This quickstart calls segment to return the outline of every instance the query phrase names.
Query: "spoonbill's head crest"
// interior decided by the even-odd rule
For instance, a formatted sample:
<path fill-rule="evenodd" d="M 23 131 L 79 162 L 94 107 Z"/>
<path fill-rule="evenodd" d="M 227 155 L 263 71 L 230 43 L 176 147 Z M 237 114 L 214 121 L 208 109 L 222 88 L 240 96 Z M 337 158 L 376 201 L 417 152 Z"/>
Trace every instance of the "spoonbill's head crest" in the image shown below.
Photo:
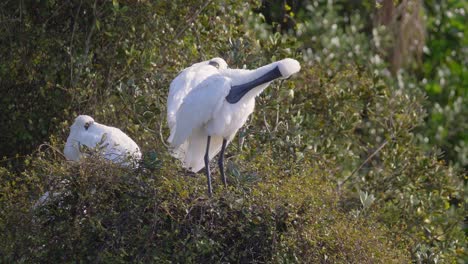
<path fill-rule="evenodd" d="M 288 59 L 284 59 L 278 62 L 278 68 L 283 78 L 287 78 L 291 76 L 293 74 L 299 72 L 301 68 L 299 63 L 298 61 L 293 59 L 287 58 Z"/>
<path fill-rule="evenodd" d="M 88 130 L 90 126 L 92 126 L 94 123 L 94 119 L 91 117 L 87 115 L 79 115 L 75 120 L 73 125 L 72 126 L 73 128 L 81 130 L 81 129 Z"/>
<path fill-rule="evenodd" d="M 228 66 L 225 60 L 221 58 L 217 57 L 208 61 L 208 64 L 213 66 L 220 70 L 223 70 L 228 68 Z"/>

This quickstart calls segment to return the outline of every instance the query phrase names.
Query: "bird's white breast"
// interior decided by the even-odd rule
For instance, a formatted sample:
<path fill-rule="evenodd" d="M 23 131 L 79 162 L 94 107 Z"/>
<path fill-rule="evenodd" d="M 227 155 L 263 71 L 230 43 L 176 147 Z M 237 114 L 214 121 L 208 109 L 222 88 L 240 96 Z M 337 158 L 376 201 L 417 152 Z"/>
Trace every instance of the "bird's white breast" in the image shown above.
<path fill-rule="evenodd" d="M 255 101 L 253 98 L 249 100 L 243 100 L 236 104 L 231 104 L 224 100 L 218 112 L 213 115 L 213 119 L 207 123 L 206 127 L 206 131 L 209 135 L 213 135 L 220 136 L 226 139 L 231 140 L 239 129 L 244 125 L 250 115 L 254 109 Z"/>

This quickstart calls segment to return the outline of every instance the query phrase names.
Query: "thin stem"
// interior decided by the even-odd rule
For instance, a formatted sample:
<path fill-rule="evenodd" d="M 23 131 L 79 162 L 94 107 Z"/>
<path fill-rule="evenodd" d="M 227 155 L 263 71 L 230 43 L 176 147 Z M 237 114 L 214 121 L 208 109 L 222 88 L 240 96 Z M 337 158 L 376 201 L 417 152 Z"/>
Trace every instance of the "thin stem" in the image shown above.
<path fill-rule="evenodd" d="M 379 152 L 388 144 L 388 140 L 385 140 L 367 159 L 363 162 L 361 163 L 359 167 L 353 170 L 351 174 L 347 177 L 340 183 L 338 184 L 338 188 L 341 189 L 341 186 L 347 181 L 357 172 L 366 164 Z"/>

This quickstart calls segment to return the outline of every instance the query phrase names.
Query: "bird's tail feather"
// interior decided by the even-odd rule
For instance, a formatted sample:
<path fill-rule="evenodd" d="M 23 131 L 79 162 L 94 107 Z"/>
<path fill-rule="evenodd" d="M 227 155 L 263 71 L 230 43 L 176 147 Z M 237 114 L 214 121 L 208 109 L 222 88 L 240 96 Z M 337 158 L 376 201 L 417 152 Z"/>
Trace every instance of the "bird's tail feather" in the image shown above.
<path fill-rule="evenodd" d="M 194 172 L 198 172 L 205 167 L 204 161 L 204 157 L 206 149 L 207 138 L 206 134 L 198 130 L 193 132 L 189 138 L 181 145 L 172 151 L 172 156 L 182 161 L 184 167 Z M 209 155 L 210 161 L 221 150 L 223 138 L 218 136 L 211 136 L 210 145 L 210 150 Z"/>

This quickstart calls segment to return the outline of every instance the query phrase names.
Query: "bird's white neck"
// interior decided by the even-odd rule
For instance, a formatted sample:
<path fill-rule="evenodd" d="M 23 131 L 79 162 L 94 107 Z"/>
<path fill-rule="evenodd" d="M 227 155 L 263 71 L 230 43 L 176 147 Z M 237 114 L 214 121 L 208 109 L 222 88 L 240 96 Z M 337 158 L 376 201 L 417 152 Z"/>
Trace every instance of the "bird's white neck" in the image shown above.
<path fill-rule="evenodd" d="M 232 82 L 231 85 L 234 86 L 243 84 L 254 80 L 257 79 L 262 76 L 271 71 L 276 67 L 277 67 L 278 62 L 274 62 L 267 65 L 261 67 L 254 70 L 242 69 L 228 69 L 220 70 L 221 74 L 230 78 L 231 78 Z"/>
<path fill-rule="evenodd" d="M 282 77 L 281 73 L 278 68 L 278 64 L 279 63 L 276 62 L 266 65 L 255 70 L 237 70 L 227 69 L 220 72 L 231 79 L 231 92 L 225 99 L 230 103 L 237 103 L 240 101 L 246 101 L 254 99 L 258 95 L 267 87 L 272 80 Z"/>

